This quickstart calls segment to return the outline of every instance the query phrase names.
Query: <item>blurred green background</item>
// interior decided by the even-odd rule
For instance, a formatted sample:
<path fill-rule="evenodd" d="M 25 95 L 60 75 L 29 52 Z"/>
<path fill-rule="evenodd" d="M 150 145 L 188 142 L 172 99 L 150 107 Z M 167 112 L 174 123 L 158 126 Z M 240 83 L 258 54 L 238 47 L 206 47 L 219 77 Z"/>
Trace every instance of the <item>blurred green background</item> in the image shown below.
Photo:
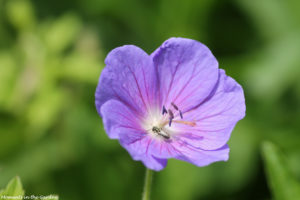
<path fill-rule="evenodd" d="M 19 175 L 23 183 L 26 194 L 58 194 L 62 200 L 109 199 L 140 199 L 145 169 L 141 163 L 133 161 L 126 151 L 114 140 L 109 140 L 103 129 L 102 122 L 95 109 L 94 102 L 94 93 L 106 54 L 113 48 L 126 44 L 135 44 L 150 54 L 165 40 L 173 36 L 179 36 L 195 39 L 207 45 L 218 59 L 221 66 L 244 87 L 247 106 L 247 116 L 236 126 L 229 143 L 231 148 L 230 161 L 215 163 L 205 168 L 198 168 L 188 163 L 175 160 L 170 160 L 166 169 L 154 175 L 152 199 L 193 200 L 199 199 L 214 200 L 248 200 L 289 199 L 278 195 L 277 191 L 286 191 L 293 179 L 296 183 L 300 178 L 300 21 L 300 1 L 294 0 L 125 0 L 0 0 L 0 188 L 4 188 L 12 177 Z M 285 172 L 280 168 L 282 164 L 288 173 L 285 185 L 280 183 Z M 284 153 L 282 162 L 277 160 L 277 154 L 273 147 Z M 266 139 L 273 143 L 260 147 Z"/>

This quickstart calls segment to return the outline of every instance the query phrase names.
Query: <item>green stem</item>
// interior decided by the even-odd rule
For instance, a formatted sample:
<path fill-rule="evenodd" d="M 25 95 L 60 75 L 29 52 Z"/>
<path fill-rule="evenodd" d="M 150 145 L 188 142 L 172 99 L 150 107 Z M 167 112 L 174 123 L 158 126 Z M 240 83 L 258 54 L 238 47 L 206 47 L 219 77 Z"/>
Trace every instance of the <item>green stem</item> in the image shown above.
<path fill-rule="evenodd" d="M 142 200 L 150 200 L 151 187 L 152 181 L 153 171 L 147 168 L 146 171 L 145 177 L 144 188 L 142 198 Z"/>

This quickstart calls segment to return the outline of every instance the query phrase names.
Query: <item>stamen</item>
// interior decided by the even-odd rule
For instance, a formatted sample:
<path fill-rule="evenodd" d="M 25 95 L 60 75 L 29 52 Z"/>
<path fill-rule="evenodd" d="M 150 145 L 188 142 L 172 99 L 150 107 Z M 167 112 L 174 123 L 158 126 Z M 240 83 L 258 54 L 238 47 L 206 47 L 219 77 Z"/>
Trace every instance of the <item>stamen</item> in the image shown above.
<path fill-rule="evenodd" d="M 169 109 L 168 108 L 169 120 L 169 128 L 171 125 L 172 121 L 174 117 L 174 116 L 173 112 Z"/>
<path fill-rule="evenodd" d="M 184 121 L 178 120 L 174 120 L 174 122 L 183 124 L 188 125 L 193 127 L 197 125 L 196 124 L 195 122 Z"/>
<path fill-rule="evenodd" d="M 165 106 L 163 106 L 162 112 L 162 116 L 163 115 L 167 113 L 166 107 L 165 109 Z"/>
<path fill-rule="evenodd" d="M 179 112 L 181 119 L 183 119 L 183 115 L 180 109 Z"/>
<path fill-rule="evenodd" d="M 171 119 L 172 118 L 173 120 L 174 116 L 173 112 L 169 109 L 168 108 L 168 113 Z"/>
<path fill-rule="evenodd" d="M 171 104 L 175 109 L 176 110 L 178 110 L 178 108 L 172 101 Z"/>
<path fill-rule="evenodd" d="M 169 127 L 171 127 L 172 119 L 174 118 L 169 118 Z"/>

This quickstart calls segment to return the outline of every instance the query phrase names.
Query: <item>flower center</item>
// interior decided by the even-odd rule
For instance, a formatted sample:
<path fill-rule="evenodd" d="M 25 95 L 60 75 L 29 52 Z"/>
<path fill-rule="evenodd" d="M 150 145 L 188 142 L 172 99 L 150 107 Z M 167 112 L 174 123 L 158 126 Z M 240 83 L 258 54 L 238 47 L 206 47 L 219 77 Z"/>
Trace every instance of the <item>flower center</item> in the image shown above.
<path fill-rule="evenodd" d="M 183 124 L 189 126 L 195 126 L 196 124 L 195 122 L 185 121 L 183 121 L 183 114 L 181 110 L 172 102 L 168 110 L 164 105 L 161 112 L 158 112 L 158 111 L 150 113 L 148 117 L 145 121 L 144 126 L 148 133 L 152 136 L 156 138 L 167 140 L 173 139 L 172 138 L 172 136 L 178 132 L 174 126 L 171 125 L 174 123 Z"/>

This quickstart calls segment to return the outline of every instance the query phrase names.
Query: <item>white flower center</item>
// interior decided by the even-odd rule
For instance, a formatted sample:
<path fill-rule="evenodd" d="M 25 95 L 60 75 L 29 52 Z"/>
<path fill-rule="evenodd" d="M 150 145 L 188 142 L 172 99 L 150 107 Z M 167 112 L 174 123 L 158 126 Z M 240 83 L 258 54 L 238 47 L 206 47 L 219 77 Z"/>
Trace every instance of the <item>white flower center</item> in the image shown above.
<path fill-rule="evenodd" d="M 190 126 L 194 126 L 197 124 L 194 122 L 182 121 L 183 116 L 182 113 L 174 103 L 171 103 L 170 108 L 167 110 L 163 105 L 162 112 L 160 108 L 155 108 L 150 111 L 146 117 L 143 123 L 143 127 L 151 137 L 158 139 L 168 140 L 172 138 L 177 132 L 178 134 L 178 130 L 176 130 L 176 126 L 172 126 L 172 123 L 176 123 L 183 124 Z M 176 113 L 176 115 L 173 114 Z"/>
<path fill-rule="evenodd" d="M 168 118 L 166 115 L 162 115 L 158 108 L 154 110 L 156 111 L 150 112 L 146 118 L 143 123 L 143 127 L 151 137 L 158 139 L 162 139 L 166 140 L 171 139 L 172 135 L 176 132 L 173 127 L 169 127 L 168 122 Z"/>

